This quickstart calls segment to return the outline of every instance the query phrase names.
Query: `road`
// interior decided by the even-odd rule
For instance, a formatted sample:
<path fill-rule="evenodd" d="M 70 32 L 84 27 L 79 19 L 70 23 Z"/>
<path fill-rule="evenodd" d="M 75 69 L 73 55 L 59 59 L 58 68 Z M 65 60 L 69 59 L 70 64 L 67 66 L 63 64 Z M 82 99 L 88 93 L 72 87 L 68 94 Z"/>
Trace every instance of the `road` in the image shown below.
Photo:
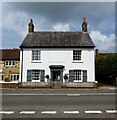
<path fill-rule="evenodd" d="M 115 118 L 115 115 L 117 115 L 117 110 L 115 107 L 115 96 L 116 94 L 114 90 L 37 90 L 25 90 L 11 89 L 13 90 L 8 89 L 4 89 L 1 95 L 2 95 L 2 109 L 0 112 L 1 113 L 3 118 L 95 118 L 105 118 L 105 120 L 107 120 L 107 118 Z"/>

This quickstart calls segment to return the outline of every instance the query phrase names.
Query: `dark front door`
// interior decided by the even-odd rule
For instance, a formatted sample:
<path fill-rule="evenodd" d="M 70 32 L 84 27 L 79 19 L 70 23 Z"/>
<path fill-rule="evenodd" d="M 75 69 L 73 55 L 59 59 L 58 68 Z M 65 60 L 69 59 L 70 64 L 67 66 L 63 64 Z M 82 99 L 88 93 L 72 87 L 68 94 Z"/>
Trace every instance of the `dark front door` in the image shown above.
<path fill-rule="evenodd" d="M 59 82 L 61 78 L 61 72 L 59 71 L 53 71 L 53 79 L 54 83 L 55 81 Z"/>

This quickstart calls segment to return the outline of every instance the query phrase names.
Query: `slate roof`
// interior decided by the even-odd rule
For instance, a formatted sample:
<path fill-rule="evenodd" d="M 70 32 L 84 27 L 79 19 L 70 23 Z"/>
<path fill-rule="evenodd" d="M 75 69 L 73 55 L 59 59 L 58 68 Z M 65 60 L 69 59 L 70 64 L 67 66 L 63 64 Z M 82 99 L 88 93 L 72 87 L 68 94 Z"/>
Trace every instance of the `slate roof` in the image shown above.
<path fill-rule="evenodd" d="M 57 47 L 59 48 L 60 47 L 69 47 L 67 48 L 72 47 L 95 47 L 95 46 L 90 37 L 88 33 L 80 32 L 35 32 L 33 33 L 28 33 L 24 40 L 20 46 L 20 48 L 35 48 L 42 47 L 40 48 L 47 47 L 45 48 L 53 47 L 51 48 L 55 47 L 53 48 Z"/>
<path fill-rule="evenodd" d="M 0 51 L 0 60 L 20 60 L 20 49 L 3 49 L 1 50 Z"/>

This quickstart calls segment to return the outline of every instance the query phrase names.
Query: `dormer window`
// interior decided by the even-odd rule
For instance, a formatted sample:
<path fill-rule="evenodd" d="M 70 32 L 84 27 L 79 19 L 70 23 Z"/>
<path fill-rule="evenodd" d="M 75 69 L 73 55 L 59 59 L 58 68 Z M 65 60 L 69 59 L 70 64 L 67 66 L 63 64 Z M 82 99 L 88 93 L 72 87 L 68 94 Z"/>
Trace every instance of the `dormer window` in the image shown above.
<path fill-rule="evenodd" d="M 5 62 L 5 66 L 15 66 L 16 62 L 17 61 L 11 60 L 6 60 Z"/>

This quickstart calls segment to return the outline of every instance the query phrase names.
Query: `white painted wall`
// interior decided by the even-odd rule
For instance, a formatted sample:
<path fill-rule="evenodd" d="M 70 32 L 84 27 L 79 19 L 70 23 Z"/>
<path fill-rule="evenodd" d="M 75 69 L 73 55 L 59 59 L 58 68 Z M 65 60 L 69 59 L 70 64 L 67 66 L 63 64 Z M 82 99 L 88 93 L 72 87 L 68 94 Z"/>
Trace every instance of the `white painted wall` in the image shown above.
<path fill-rule="evenodd" d="M 73 48 L 39 48 L 40 51 L 41 49 L 41 61 L 37 63 L 33 63 L 32 60 L 32 49 L 28 49 L 23 49 L 23 69 L 21 68 L 22 60 L 22 52 L 21 50 L 20 57 L 20 82 L 21 80 L 21 69 L 23 70 L 22 73 L 23 82 L 27 82 L 27 77 L 26 79 L 27 73 L 27 69 L 45 69 L 45 75 L 50 75 L 50 70 L 49 66 L 52 65 L 61 65 L 65 66 L 65 68 L 63 72 L 63 76 L 65 73 L 69 73 L 69 69 L 70 70 L 74 69 L 87 70 L 87 76 L 88 76 L 87 80 L 88 82 L 92 82 L 95 81 L 95 66 L 94 61 L 95 63 L 94 56 L 94 49 L 92 48 L 80 48 L 81 51 L 82 49 L 82 61 L 77 63 L 73 62 Z"/>

